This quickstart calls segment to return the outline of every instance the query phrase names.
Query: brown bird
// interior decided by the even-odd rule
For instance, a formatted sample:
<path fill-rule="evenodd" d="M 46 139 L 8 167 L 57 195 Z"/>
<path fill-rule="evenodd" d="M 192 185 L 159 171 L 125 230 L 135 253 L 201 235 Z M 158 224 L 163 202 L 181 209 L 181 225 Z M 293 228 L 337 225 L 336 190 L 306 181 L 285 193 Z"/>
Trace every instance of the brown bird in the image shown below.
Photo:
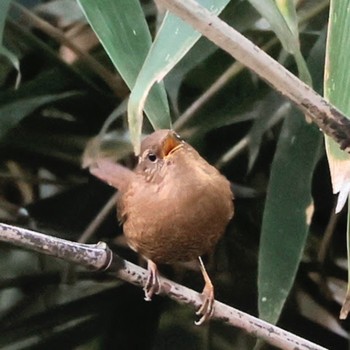
<path fill-rule="evenodd" d="M 90 169 L 91 173 L 119 190 L 117 202 L 119 220 L 123 223 L 124 234 L 130 247 L 147 259 L 149 275 L 144 289 L 146 300 L 151 300 L 152 294 L 160 292 L 160 284 L 158 278 L 157 264 L 169 264 L 182 261 L 190 261 L 198 258 L 205 283 L 203 291 L 203 304 L 197 312 L 201 317 L 197 324 L 201 324 L 213 314 L 214 289 L 200 256 L 212 251 L 233 215 L 233 196 L 229 182 L 219 171 L 204 160 L 194 148 L 185 142 L 173 130 L 158 130 L 145 138 L 142 143 L 138 164 L 133 172 L 128 169 L 107 159 L 98 159 Z"/>

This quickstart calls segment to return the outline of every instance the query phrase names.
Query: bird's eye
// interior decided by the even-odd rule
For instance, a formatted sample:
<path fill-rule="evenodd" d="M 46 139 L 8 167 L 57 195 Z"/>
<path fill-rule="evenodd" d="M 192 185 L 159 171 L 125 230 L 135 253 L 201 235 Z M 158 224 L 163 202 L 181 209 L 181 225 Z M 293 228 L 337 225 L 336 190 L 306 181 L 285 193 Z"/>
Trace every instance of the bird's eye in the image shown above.
<path fill-rule="evenodd" d="M 151 162 L 155 162 L 157 160 L 157 156 L 155 154 L 151 153 L 149 155 L 148 153 L 148 158 Z"/>

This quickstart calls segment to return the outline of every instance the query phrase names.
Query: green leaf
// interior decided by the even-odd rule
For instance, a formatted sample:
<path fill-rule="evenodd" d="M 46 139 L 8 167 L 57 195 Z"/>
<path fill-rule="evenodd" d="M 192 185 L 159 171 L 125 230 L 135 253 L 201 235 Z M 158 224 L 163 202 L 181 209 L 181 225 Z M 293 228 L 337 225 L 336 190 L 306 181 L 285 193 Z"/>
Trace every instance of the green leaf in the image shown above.
<path fill-rule="evenodd" d="M 350 45 L 350 25 L 349 0 L 333 0 L 331 3 L 328 35 L 327 42 L 324 90 L 325 96 L 343 112 L 347 115 L 350 111 L 350 101 L 348 92 L 350 88 L 349 70 L 350 64 L 350 53 L 348 49 Z"/>
<path fill-rule="evenodd" d="M 285 50 L 294 56 L 296 62 L 298 67 L 300 78 L 305 82 L 310 85 L 312 80 L 306 64 L 300 50 L 299 34 L 298 29 L 298 19 L 296 13 L 295 5 L 293 0 L 248 0 L 270 24 L 272 29 L 281 42 Z"/>
<path fill-rule="evenodd" d="M 266 19 L 277 36 L 281 42 L 283 46 L 286 51 L 293 54 L 298 46 L 298 42 L 296 39 L 296 35 L 292 33 L 288 24 L 283 16 L 274 0 L 248 0 L 262 16 Z"/>
<path fill-rule="evenodd" d="M 348 283 L 346 296 L 341 309 L 339 318 L 342 319 L 346 319 L 348 316 L 350 309 L 350 282 L 349 284 L 350 278 L 349 262 L 350 260 L 350 201 L 348 201 L 347 220 L 347 240 L 346 238 L 347 250 L 348 270 Z"/>
<path fill-rule="evenodd" d="M 287 25 L 294 37 L 298 37 L 299 34 L 298 29 L 298 20 L 296 11 L 295 2 L 294 0 L 275 0 L 275 2 Z"/>
<path fill-rule="evenodd" d="M 60 94 L 39 96 L 31 98 L 27 98 L 23 99 L 7 104 L 0 106 L 0 138 L 4 137 L 9 130 L 14 127 L 25 117 L 31 113 L 36 109 L 42 106 L 51 102 L 63 99 L 78 94 L 75 92 L 68 92 Z"/>
<path fill-rule="evenodd" d="M 18 73 L 16 81 L 16 85 L 17 87 L 20 81 L 20 68 L 19 61 L 15 54 L 14 54 L 3 45 L 3 37 L 5 24 L 11 0 L 2 0 L 0 3 L 0 55 L 2 55 L 6 57 L 12 64 L 17 71 Z"/>
<path fill-rule="evenodd" d="M 347 10 L 348 5 L 348 1 L 331 2 L 329 29 L 326 54 L 327 58 L 326 62 L 324 87 L 325 97 L 347 115 L 350 111 L 350 102 L 346 93 L 350 87 L 350 77 L 348 72 L 350 65 L 348 61 L 350 59 L 350 55 L 345 45 L 350 45 L 350 17 Z M 336 210 L 338 212 L 342 209 L 349 194 L 350 188 L 349 189 L 350 159 L 348 153 L 340 150 L 339 145 L 326 136 L 326 148 L 328 160 L 330 168 L 332 184 L 334 193 L 339 193 L 338 204 Z"/>
<path fill-rule="evenodd" d="M 159 30 L 138 77 L 129 99 L 128 112 L 131 139 L 134 145 L 135 151 L 138 154 L 140 146 L 140 138 L 142 126 L 143 112 L 145 101 L 147 100 L 149 91 L 156 82 L 160 82 L 165 76 L 176 64 L 191 48 L 201 36 L 200 32 L 195 31 L 192 27 L 173 14 L 167 13 Z M 215 14 L 219 14 L 229 1 L 227 0 L 200 0 L 199 3 Z"/>
<path fill-rule="evenodd" d="M 166 76 L 164 80 L 165 80 L 166 89 L 170 100 L 171 100 L 173 108 L 177 114 L 179 114 L 178 101 L 178 96 L 180 88 L 185 76 L 194 68 L 198 66 L 217 50 L 219 48 L 205 37 L 201 37 L 195 45 L 191 49 Z M 256 22 L 260 17 L 258 13 L 246 2 L 230 2 L 225 8 L 220 17 L 229 25 L 233 27 L 241 33 L 253 29 Z"/>
<path fill-rule="evenodd" d="M 313 204 L 311 194 L 311 184 L 313 172 L 317 161 L 321 143 L 321 137 L 317 129 L 306 123 L 303 116 L 295 111 L 287 117 L 284 123 L 273 162 L 264 213 L 260 244 L 258 278 L 259 300 L 259 316 L 268 321 L 276 324 L 286 299 L 293 284 L 305 243 L 313 210 Z"/>
<path fill-rule="evenodd" d="M 306 123 L 304 116 L 299 112 L 292 110 L 284 122 L 273 161 L 265 206 L 260 243 L 258 273 L 258 289 L 259 297 L 258 304 L 260 317 L 272 323 L 276 323 L 279 317 L 286 299 L 293 284 L 305 244 L 313 211 L 313 204 L 311 194 L 311 188 L 313 173 L 321 150 L 322 138 L 318 130 L 310 124 Z M 315 62 L 312 66 L 313 79 L 320 84 L 322 82 L 323 58 L 322 54 L 325 43 L 325 32 L 319 38 L 311 51 L 308 61 Z M 319 91 L 321 86 L 316 86 Z"/>
<path fill-rule="evenodd" d="M 121 1 L 109 0 L 79 0 L 79 3 L 83 10 L 90 24 L 100 40 L 111 60 L 131 90 L 133 88 L 137 77 L 151 46 L 151 37 L 142 9 L 138 0 L 125 0 Z M 166 128 L 170 126 L 170 113 L 165 91 L 163 84 L 158 84 L 153 87 L 145 107 L 145 111 L 154 128 Z M 136 129 L 132 122 L 128 125 L 131 130 Z"/>
<path fill-rule="evenodd" d="M 249 152 L 248 171 L 251 170 L 255 162 L 261 147 L 263 136 L 267 130 L 271 129 L 274 125 L 281 121 L 290 110 L 291 106 L 290 102 L 284 100 L 282 96 L 273 91 L 266 98 L 261 101 L 262 102 L 258 112 L 260 115 L 256 117 L 250 130 L 248 135 L 250 139 L 249 148 Z"/>
<path fill-rule="evenodd" d="M 0 3 L 0 42 L 2 42 L 3 38 L 4 28 L 11 0 L 2 0 Z"/>
<path fill-rule="evenodd" d="M 350 115 L 350 101 L 348 97 L 348 92 L 350 88 L 350 76 L 349 72 L 350 66 L 350 53 L 348 49 L 350 44 L 350 25 L 349 0 L 331 1 L 329 23 L 326 53 L 326 60 L 324 90 L 325 96 L 327 99 L 346 115 Z M 338 212 L 343 208 L 350 192 L 350 158 L 348 153 L 340 150 L 339 145 L 326 136 L 326 147 L 332 182 L 333 192 L 339 194 L 336 210 Z M 350 309 L 350 290 L 349 277 L 347 297 L 341 312 L 341 317 L 345 318 Z M 350 239 L 349 218 L 348 216 L 347 235 L 348 243 L 347 247 L 348 251 L 348 269 L 350 272 L 350 263 L 349 258 L 350 252 L 349 243 Z"/>
<path fill-rule="evenodd" d="M 39 5 L 35 6 L 36 13 L 43 14 L 47 16 L 51 16 L 54 18 L 59 18 L 63 27 L 68 26 L 78 21 L 84 21 L 85 18 L 77 2 L 73 0 L 54 0 L 49 2 L 44 2 Z"/>

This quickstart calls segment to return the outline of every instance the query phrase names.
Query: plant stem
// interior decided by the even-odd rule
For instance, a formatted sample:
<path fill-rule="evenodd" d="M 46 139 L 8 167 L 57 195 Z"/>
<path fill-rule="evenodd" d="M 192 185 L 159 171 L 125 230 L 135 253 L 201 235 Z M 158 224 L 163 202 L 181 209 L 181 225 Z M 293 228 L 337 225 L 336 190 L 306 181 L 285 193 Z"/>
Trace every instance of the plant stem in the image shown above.
<path fill-rule="evenodd" d="M 117 79 L 115 74 L 114 74 L 107 69 L 99 62 L 92 57 L 92 56 L 81 49 L 71 40 L 65 36 L 63 32 L 38 16 L 31 11 L 27 9 L 23 6 L 15 2 L 12 2 L 12 6 L 21 13 L 24 18 L 34 26 L 42 31 L 54 39 L 61 44 L 66 46 L 71 50 L 87 64 L 90 68 L 93 71 L 106 83 L 115 94 L 117 97 L 119 94 L 119 88 Z"/>
<path fill-rule="evenodd" d="M 301 110 L 326 134 L 338 143 L 341 149 L 350 152 L 350 120 L 342 113 L 318 94 L 310 87 L 299 79 L 276 61 L 246 38 L 209 11 L 201 6 L 195 0 L 156 0 L 162 5 L 170 11 L 177 15 L 192 26 L 206 37 L 257 74 L 261 78 L 271 85 L 274 89 L 290 99 Z"/>
<path fill-rule="evenodd" d="M 0 223 L 0 241 L 7 242 L 28 249 L 60 258 L 66 261 L 97 270 L 105 270 L 111 272 L 115 276 L 123 280 L 143 288 L 146 283 L 148 272 L 144 269 L 121 258 L 112 252 L 105 243 L 101 242 L 97 244 L 84 244 L 73 242 L 25 229 Z M 219 320 L 229 325 L 243 329 L 251 335 L 261 338 L 271 344 L 287 350 L 326 350 L 324 348 L 255 317 L 217 301 L 214 302 L 214 312 L 212 318 Z M 190 289 L 160 276 L 161 291 L 160 294 L 165 295 L 180 303 L 191 305 L 197 309 L 202 305 L 202 295 Z"/>

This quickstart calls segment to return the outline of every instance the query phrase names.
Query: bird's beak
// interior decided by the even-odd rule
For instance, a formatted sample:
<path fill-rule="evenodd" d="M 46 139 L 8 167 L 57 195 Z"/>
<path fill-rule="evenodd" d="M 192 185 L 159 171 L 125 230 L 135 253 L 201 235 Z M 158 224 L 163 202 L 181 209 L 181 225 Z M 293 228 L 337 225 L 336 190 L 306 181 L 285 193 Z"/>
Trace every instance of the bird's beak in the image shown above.
<path fill-rule="evenodd" d="M 175 137 L 176 136 L 172 134 L 168 134 L 163 142 L 162 149 L 164 159 L 166 157 L 167 157 L 172 154 L 177 150 L 183 146 L 183 141 Z"/>

